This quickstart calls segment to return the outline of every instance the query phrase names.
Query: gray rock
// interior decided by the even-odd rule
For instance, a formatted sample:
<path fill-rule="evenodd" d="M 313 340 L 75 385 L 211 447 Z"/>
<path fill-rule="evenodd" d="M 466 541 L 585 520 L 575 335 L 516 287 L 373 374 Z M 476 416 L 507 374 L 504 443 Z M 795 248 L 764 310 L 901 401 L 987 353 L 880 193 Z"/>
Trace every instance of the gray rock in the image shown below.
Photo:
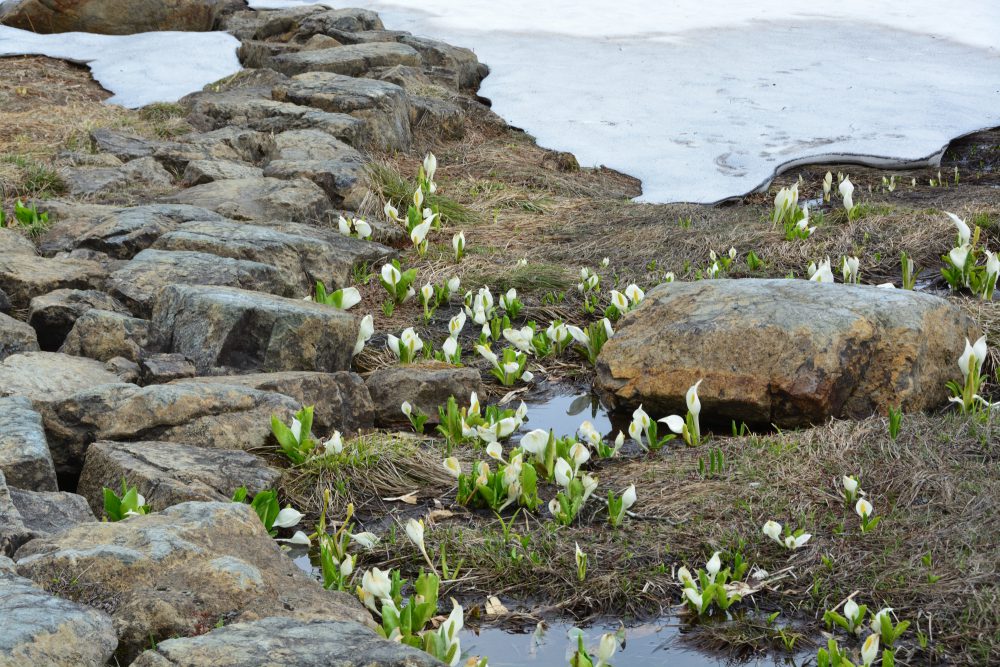
<path fill-rule="evenodd" d="M 0 398 L 0 470 L 6 478 L 8 484 L 24 489 L 35 491 L 55 491 L 57 487 L 56 477 L 41 417 L 33 408 L 30 399 L 23 397 Z"/>
<path fill-rule="evenodd" d="M 144 356 L 139 367 L 139 378 L 142 385 L 159 384 L 183 379 L 194 378 L 198 372 L 191 360 L 181 354 L 161 353 Z"/>
<path fill-rule="evenodd" d="M 118 661 L 126 665 L 152 642 L 203 633 L 222 618 L 231 623 L 257 620 L 271 616 L 285 616 L 298 620 L 350 620 L 372 626 L 371 617 L 351 595 L 324 590 L 315 579 L 298 569 L 268 535 L 253 509 L 247 504 L 190 502 L 172 506 L 163 511 L 122 521 L 79 526 L 49 538 L 36 539 L 20 548 L 16 557 L 18 573 L 37 582 L 72 580 L 75 584 L 66 593 L 81 596 L 109 609 L 119 637 Z"/>
<path fill-rule="evenodd" d="M 284 276 L 284 282 L 298 286 L 298 294 L 309 294 L 317 281 L 322 281 L 330 290 L 350 286 L 352 269 L 365 261 L 374 265 L 395 257 L 395 251 L 382 245 L 343 236 L 338 231 L 296 223 L 274 223 L 266 226 L 231 222 L 207 222 L 186 224 L 160 238 L 154 247 L 165 250 L 202 252 L 224 257 L 273 264 Z"/>
<path fill-rule="evenodd" d="M 0 361 L 12 355 L 24 352 L 38 351 L 39 347 L 35 330 L 27 324 L 4 314 L 0 313 Z"/>
<path fill-rule="evenodd" d="M 52 399 L 69 395 L 82 389 L 120 381 L 117 376 L 105 369 L 105 364 L 95 360 L 48 352 L 29 352 L 9 357 L 0 362 L 0 396 L 25 396 L 33 400 L 44 399 Z"/>
<path fill-rule="evenodd" d="M 205 207 L 235 220 L 284 220 L 315 221 L 323 219 L 334 210 L 329 200 L 322 189 L 307 179 L 284 180 L 275 178 L 249 178 L 218 181 L 192 187 L 169 197 L 165 201 Z"/>
<path fill-rule="evenodd" d="M 133 441 L 152 440 L 199 444 L 220 449 L 250 449 L 271 446 L 270 419 L 272 415 L 287 421 L 301 406 L 286 396 L 238 386 L 189 383 L 161 384 L 144 387 L 119 383 L 86 389 L 59 400 L 36 400 L 36 408 L 42 414 L 57 474 L 71 478 L 80 473 L 89 444 L 99 440 Z"/>
<path fill-rule="evenodd" d="M 411 143 L 410 109 L 406 91 L 392 83 L 370 79 L 355 78 L 325 71 L 312 71 L 292 77 L 291 81 L 274 86 L 272 93 L 275 100 L 310 106 L 330 112 L 345 113 L 364 121 L 366 129 L 365 141 L 381 148 L 406 150 Z M 324 53 L 343 49 L 391 45 L 375 44 L 320 51 L 310 53 Z"/>
<path fill-rule="evenodd" d="M 358 331 L 358 321 L 348 313 L 320 304 L 231 288 L 182 285 L 173 285 L 162 289 L 154 310 L 153 321 L 160 349 L 181 353 L 191 358 L 202 374 L 214 368 L 229 368 L 237 370 L 276 371 L 303 370 L 330 372 L 349 369 Z"/>
<path fill-rule="evenodd" d="M 333 48 L 314 51 L 302 51 L 277 56 L 272 59 L 270 64 L 273 69 L 289 76 L 310 72 L 329 72 L 351 76 L 361 76 L 374 68 L 398 65 L 421 65 L 420 54 L 410 46 L 393 42 L 373 42 L 349 45 Z"/>
<path fill-rule="evenodd" d="M 263 88 L 237 89 L 224 92 L 212 92 L 198 93 L 187 98 L 191 108 L 190 122 L 201 130 L 214 129 L 230 126 L 240 126 L 264 132 L 281 132 L 296 129 L 318 129 L 355 146 L 361 145 L 365 127 L 364 122 L 346 114 L 325 112 L 310 107 L 271 100 L 271 85 Z"/>
<path fill-rule="evenodd" d="M 301 622 L 286 618 L 272 617 L 255 622 L 229 625 L 197 637 L 173 639 L 158 643 L 154 650 L 146 650 L 131 667 L 174 667 L 180 665 L 191 667 L 266 667 L 274 664 L 274 655 L 281 655 L 281 665 L 292 667 L 425 667 L 439 666 L 443 664 L 423 651 L 403 644 L 382 639 L 367 628 L 356 623 L 320 620 Z"/>
<path fill-rule="evenodd" d="M 258 164 L 273 151 L 274 145 L 272 133 L 253 130 L 248 128 L 227 126 L 210 131 L 185 135 L 178 140 L 180 144 L 194 144 L 207 147 L 216 146 L 223 146 L 233 151 L 240 161 L 252 164 Z M 213 159 L 221 159 L 220 156 Z"/>
<path fill-rule="evenodd" d="M 3 620 L 3 631 L 0 635 L 0 664 L 13 667 L 20 665 L 44 665 L 48 667 L 99 667 L 105 665 L 114 653 L 118 643 L 111 618 L 104 612 L 49 594 L 29 579 L 0 572 L 0 616 Z"/>
<path fill-rule="evenodd" d="M 220 376 L 202 376 L 191 381 L 224 384 L 235 384 L 278 393 L 291 397 L 303 406 L 314 406 L 314 434 L 329 435 L 335 430 L 346 432 L 356 432 L 373 427 L 374 407 L 368 388 L 360 376 L 351 372 L 344 371 L 335 373 L 297 372 L 266 373 Z"/>
<path fill-rule="evenodd" d="M 103 513 L 103 487 L 118 488 L 123 478 L 140 492 L 155 511 L 187 501 L 228 501 L 239 486 L 246 486 L 250 497 L 260 491 L 274 487 L 280 478 L 280 472 L 269 467 L 257 456 L 241 451 L 222 450 L 169 442 L 146 441 L 125 443 L 123 442 L 94 442 L 88 449 L 77 492 L 87 499 L 95 514 Z"/>
<path fill-rule="evenodd" d="M 88 166 L 111 167 L 121 166 L 124 162 L 114 155 L 106 153 L 88 153 L 69 151 L 61 151 L 56 157 L 62 162 L 74 166 Z"/>
<path fill-rule="evenodd" d="M 410 95 L 411 125 L 414 131 L 423 132 L 432 137 L 453 140 L 462 138 L 465 133 L 466 114 L 462 108 L 452 102 L 446 100 L 430 97 Z"/>
<path fill-rule="evenodd" d="M 16 565 L 9 557 L 0 555 L 0 576 L 5 575 L 16 575 Z"/>
<path fill-rule="evenodd" d="M 5 227 L 0 227 L 0 255 L 13 254 L 17 254 L 36 255 L 37 253 L 34 243 L 28 238 L 14 229 Z"/>
<path fill-rule="evenodd" d="M 200 252 L 147 249 L 135 256 L 126 266 L 110 275 L 107 284 L 108 291 L 138 315 L 149 316 L 158 295 L 167 285 L 178 284 L 217 285 L 236 287 L 288 296 L 298 296 L 300 289 L 299 285 L 286 280 L 284 274 L 272 265 L 247 260 L 233 259 Z"/>
<path fill-rule="evenodd" d="M 149 321 L 114 312 L 94 309 L 88 311 L 78 319 L 59 351 L 65 354 L 87 357 L 101 361 L 108 361 L 116 357 L 121 357 L 138 362 L 150 338 Z"/>
<path fill-rule="evenodd" d="M 63 288 L 90 289 L 99 287 L 105 275 L 104 269 L 95 262 L 70 259 L 52 259 L 27 255 L 10 254 L 0 256 L 0 288 L 6 293 L 14 308 L 27 308 L 32 298 Z"/>
<path fill-rule="evenodd" d="M 64 167 L 59 170 L 59 175 L 65 183 L 69 194 L 79 197 L 87 197 L 97 195 L 111 195 L 137 191 L 141 190 L 144 194 L 150 191 L 166 191 L 172 189 L 172 176 L 153 157 L 145 157 L 128 162 L 120 167 Z"/>
<path fill-rule="evenodd" d="M 76 248 L 76 240 L 96 225 L 99 219 L 120 209 L 120 206 L 75 201 L 57 200 L 46 200 L 34 202 L 49 214 L 50 224 L 36 240 L 39 253 L 48 258 L 60 252 L 67 252 Z"/>
<path fill-rule="evenodd" d="M 241 64 L 246 68 L 269 68 L 273 57 L 278 55 L 300 51 L 303 47 L 297 43 L 249 40 L 242 42 L 237 51 L 237 55 Z M 333 45 L 339 47 L 339 42 Z"/>
<path fill-rule="evenodd" d="M 140 377 L 140 368 L 138 364 L 122 357 L 116 357 L 109 360 L 105 365 L 106 369 L 119 377 L 121 382 L 133 384 L 138 382 Z"/>
<path fill-rule="evenodd" d="M 220 215 L 207 209 L 186 205 L 153 204 L 121 209 L 100 218 L 94 226 L 78 237 L 76 246 L 100 251 L 117 258 L 128 259 L 153 244 L 159 236 L 175 229 L 185 223 L 196 221 L 220 221 L 225 219 Z"/>
<path fill-rule="evenodd" d="M 91 147 L 95 152 L 110 154 L 125 162 L 152 155 L 163 142 L 153 140 L 140 136 L 105 128 L 98 128 L 90 132 Z"/>
<path fill-rule="evenodd" d="M 427 423 L 438 423 L 438 407 L 446 405 L 449 397 L 454 396 L 459 400 L 466 400 L 472 392 L 484 393 L 480 373 L 475 368 L 459 367 L 436 363 L 399 365 L 378 370 L 367 376 L 366 382 L 375 407 L 375 426 L 389 426 L 406 423 L 407 419 L 402 413 L 400 407 L 405 400 L 431 417 Z"/>
<path fill-rule="evenodd" d="M 266 11 L 241 11 L 235 12 L 224 18 L 221 23 L 221 28 L 232 34 L 242 41 L 255 40 L 263 40 L 284 35 L 298 31 L 301 21 L 311 15 L 323 12 L 325 8 L 317 4 Z"/>
<path fill-rule="evenodd" d="M 30 540 L 33 536 L 31 532 L 24 524 L 20 514 L 13 504 L 4 474 L 0 470 L 0 556 L 11 556 L 21 545 Z M 2 642 L 2 633 L 0 633 L 0 642 Z"/>
<path fill-rule="evenodd" d="M 422 37 L 404 35 L 399 38 L 399 42 L 412 48 L 420 54 L 425 70 L 438 81 L 445 81 L 452 89 L 473 93 L 477 92 L 482 81 L 489 73 L 489 67 L 479 62 L 474 52 L 469 49 Z"/>
<path fill-rule="evenodd" d="M 11 312 L 12 306 L 9 299 L 4 291 L 0 289 L 0 314 L 7 314 Z"/>
<path fill-rule="evenodd" d="M 367 194 L 366 160 L 357 150 L 319 130 L 308 129 L 283 132 L 275 137 L 276 149 L 262 173 L 266 176 L 286 179 L 305 178 L 320 186 L 335 206 L 342 208 L 359 208 Z"/>
<path fill-rule="evenodd" d="M 32 299 L 29 306 L 28 323 L 36 332 L 41 349 L 47 351 L 57 351 L 62 345 L 78 318 L 90 310 L 95 309 L 127 314 L 128 310 L 109 295 L 93 290 L 59 289 Z"/>
<path fill-rule="evenodd" d="M 25 527 L 32 533 L 33 537 L 45 537 L 59 533 L 80 524 L 96 522 L 95 516 L 84 497 L 73 493 L 49 491 L 29 491 L 11 487 L 9 491 L 14 505 L 20 514 Z"/>
<path fill-rule="evenodd" d="M 612 410 L 632 410 L 640 404 L 654 417 L 685 413 L 684 400 L 687 388 L 700 380 L 701 421 L 728 423 L 732 420 L 789 428 L 822 422 L 830 418 L 865 418 L 894 406 L 912 412 L 938 407 L 947 401 L 946 382 L 955 378 L 965 339 L 979 336 L 971 319 L 945 299 L 918 292 L 795 280 L 740 279 L 663 284 L 648 293 L 639 308 L 624 317 L 598 357 L 595 387 Z"/>
<path fill-rule="evenodd" d="M 344 9 L 330 9 L 325 11 L 312 13 L 300 19 L 297 33 L 301 36 L 311 36 L 317 34 L 335 34 L 341 32 L 384 31 L 384 25 L 376 12 L 370 10 L 354 8 L 346 8 Z"/>
<path fill-rule="evenodd" d="M 195 160 L 188 163 L 183 173 L 182 179 L 186 185 L 191 186 L 204 184 L 219 180 L 250 178 L 259 178 L 264 176 L 263 169 L 245 163 L 226 160 Z"/>

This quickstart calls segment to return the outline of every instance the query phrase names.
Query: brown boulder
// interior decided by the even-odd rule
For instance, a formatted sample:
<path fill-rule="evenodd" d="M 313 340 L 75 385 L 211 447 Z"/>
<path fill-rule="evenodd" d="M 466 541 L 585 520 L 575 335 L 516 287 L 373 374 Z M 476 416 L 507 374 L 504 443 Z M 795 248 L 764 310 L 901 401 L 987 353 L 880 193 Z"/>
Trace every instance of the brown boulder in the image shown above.
<path fill-rule="evenodd" d="M 223 9 L 241 4 L 230 0 L 13 0 L 0 7 L 0 23 L 40 33 L 84 32 L 121 35 L 164 30 L 191 31 L 207 31 L 213 28 Z"/>

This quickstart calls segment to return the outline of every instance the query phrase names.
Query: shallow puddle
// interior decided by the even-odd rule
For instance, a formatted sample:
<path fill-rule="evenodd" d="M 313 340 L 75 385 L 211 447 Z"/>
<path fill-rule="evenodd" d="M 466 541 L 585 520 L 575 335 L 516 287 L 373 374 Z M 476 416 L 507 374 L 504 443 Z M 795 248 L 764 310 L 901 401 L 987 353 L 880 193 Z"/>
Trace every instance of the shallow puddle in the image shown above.
<path fill-rule="evenodd" d="M 528 409 L 528 421 L 523 428 L 527 431 L 536 429 L 553 430 L 559 436 L 575 434 L 583 421 L 590 421 L 599 432 L 613 439 L 616 432 L 607 411 L 595 395 L 588 392 L 579 394 L 556 395 L 539 402 L 526 402 Z"/>
<path fill-rule="evenodd" d="M 522 665 L 533 665 L 551 667 L 568 665 L 577 645 L 576 633 L 582 632 L 585 646 L 596 662 L 597 648 L 602 634 L 617 631 L 617 626 L 599 625 L 578 629 L 569 624 L 552 623 L 542 632 L 513 633 L 497 628 L 482 627 L 478 635 L 468 628 L 463 632 L 462 643 L 463 654 L 488 656 L 490 667 L 514 667 Z M 648 667 L 660 665 L 675 667 L 697 667 L 713 665 L 732 665 L 733 661 L 724 656 L 713 656 L 685 645 L 681 640 L 681 627 L 676 620 L 664 619 L 658 622 L 645 624 L 625 629 L 625 645 L 615 653 L 610 662 L 615 667 Z M 775 655 L 766 655 L 736 664 L 767 666 L 795 665 L 790 657 Z"/>

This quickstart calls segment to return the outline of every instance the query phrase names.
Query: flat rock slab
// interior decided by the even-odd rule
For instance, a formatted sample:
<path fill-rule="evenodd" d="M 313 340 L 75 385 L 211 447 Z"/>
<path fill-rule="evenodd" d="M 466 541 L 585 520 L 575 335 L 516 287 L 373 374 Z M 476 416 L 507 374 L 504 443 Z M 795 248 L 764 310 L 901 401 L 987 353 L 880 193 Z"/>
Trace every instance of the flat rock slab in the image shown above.
<path fill-rule="evenodd" d="M 9 489 L 12 502 L 20 514 L 23 524 L 32 534 L 33 538 L 53 535 L 80 524 L 96 522 L 97 520 L 84 497 L 74 493 L 51 491 L 32 491 L 11 487 Z"/>
<path fill-rule="evenodd" d="M 170 353 L 158 353 L 144 356 L 139 365 L 139 377 L 141 384 L 145 385 L 165 383 L 178 380 L 193 378 L 197 375 L 197 370 L 192 362 L 185 355 Z"/>
<path fill-rule="evenodd" d="M 105 364 L 95 360 L 56 353 L 44 352 L 31 352 L 12 356 L 0 362 L 0 396 L 24 396 L 34 400 L 51 400 L 70 395 L 80 390 L 104 384 L 120 382 L 118 376 L 107 370 Z"/>
<path fill-rule="evenodd" d="M 202 129 L 212 129 L 239 126 L 259 131 L 276 133 L 296 129 L 317 129 L 357 147 L 362 144 L 366 126 L 363 121 L 347 114 L 325 112 L 311 107 L 271 100 L 271 87 L 257 89 L 238 89 L 217 93 L 213 92 L 197 93 L 187 98 L 191 108 L 191 123 Z"/>
<path fill-rule="evenodd" d="M 419 66 L 421 62 L 419 53 L 411 47 L 393 42 L 372 42 L 311 51 L 301 51 L 294 53 L 283 54 L 271 59 L 271 67 L 277 71 L 290 76 L 308 72 L 328 72 L 351 76 L 361 76 L 375 68 L 399 65 Z"/>
<path fill-rule="evenodd" d="M 218 181 L 192 187 L 165 199 L 170 202 L 204 207 L 236 220 L 281 220 L 318 221 L 324 219 L 333 212 L 333 208 L 323 189 L 306 179 L 285 180 L 276 178 L 250 178 Z"/>
<path fill-rule="evenodd" d="M 701 420 L 773 424 L 783 428 L 819 423 L 829 418 L 863 418 L 899 405 L 908 412 L 936 408 L 947 400 L 946 382 L 960 376 L 957 363 L 966 339 L 979 336 L 972 320 L 940 297 L 908 291 L 794 280 L 763 280 L 743 279 L 664 284 L 649 292 L 640 307 L 622 319 L 613 338 L 605 345 L 598 360 L 595 387 L 613 410 L 629 410 L 641 404 L 654 416 L 683 412 L 685 392 L 700 379 Z"/>
<path fill-rule="evenodd" d="M 31 326 L 0 312 L 0 361 L 12 355 L 27 352 L 39 351 L 39 346 L 35 330 Z"/>
<path fill-rule="evenodd" d="M 223 449 L 245 449 L 262 448 L 271 444 L 270 419 L 272 415 L 286 421 L 302 406 L 286 396 L 239 386 L 190 383 L 180 383 L 141 387 L 123 383 L 103 386 L 81 391 L 63 399 L 51 401 L 35 401 L 43 418 L 57 472 L 71 477 L 80 474 L 89 444 L 99 440 L 135 441 L 150 440 L 190 443 L 205 447 Z"/>
<path fill-rule="evenodd" d="M 38 257 L 25 254 L 0 254 L 0 288 L 6 293 L 14 308 L 27 308 L 32 298 L 61 288 L 94 289 L 99 287 L 105 276 L 105 270 L 96 262 L 72 259 L 58 259 Z"/>
<path fill-rule="evenodd" d="M 359 327 L 356 317 L 330 306 L 231 288 L 184 285 L 171 285 L 161 291 L 153 315 L 154 328 L 160 349 L 181 353 L 190 358 L 202 374 L 214 368 L 269 372 L 303 370 L 329 372 L 349 369 Z"/>
<path fill-rule="evenodd" d="M 313 71 L 294 76 L 290 81 L 275 85 L 271 93 L 275 100 L 310 106 L 329 112 L 345 113 L 364 121 L 366 128 L 366 141 L 382 148 L 405 150 L 409 147 L 412 137 L 410 125 L 410 106 L 406 91 L 393 83 L 320 71 Z M 328 51 L 337 51 L 348 48 L 399 46 L 384 44 L 367 44 L 354 47 L 342 47 Z M 322 53 L 327 51 L 305 53 Z"/>
<path fill-rule="evenodd" d="M 64 183 L 69 194 L 78 197 L 91 197 L 97 195 L 109 195 L 126 192 L 133 192 L 137 189 L 163 191 L 172 189 L 172 175 L 152 157 L 145 157 L 131 161 L 119 167 L 64 167 L 59 170 L 59 174 Z"/>
<path fill-rule="evenodd" d="M 303 622 L 288 618 L 273 617 L 254 622 L 228 625 L 197 637 L 168 640 L 158 643 L 155 649 L 144 651 L 131 667 L 269 667 L 279 658 L 281 664 L 290 667 L 432 667 L 443 664 L 423 651 L 397 642 L 391 642 L 376 635 L 368 628 L 356 623 L 320 620 Z"/>
<path fill-rule="evenodd" d="M 221 257 L 272 264 L 283 274 L 283 283 L 297 285 L 299 295 L 310 294 L 317 281 L 322 281 L 330 290 L 350 286 L 353 267 L 363 262 L 373 264 L 385 262 L 396 255 L 395 251 L 380 244 L 343 236 L 336 231 L 297 223 L 279 223 L 267 226 L 225 221 L 218 222 L 189 223 L 161 237 L 155 244 L 156 249 L 209 253 Z"/>
<path fill-rule="evenodd" d="M 106 362 L 114 358 L 119 357 L 135 362 L 139 361 L 150 340 L 150 321 L 115 312 L 92 309 L 76 320 L 75 324 L 59 351 L 74 356 L 82 356 Z"/>
<path fill-rule="evenodd" d="M 357 150 L 320 130 L 306 129 L 283 132 L 275 137 L 275 148 L 263 171 L 263 175 L 283 179 L 306 178 L 321 187 L 334 205 L 341 208 L 356 208 L 361 205 L 367 193 L 366 160 Z"/>
<path fill-rule="evenodd" d="M 89 446 L 77 490 L 89 503 L 95 514 L 103 513 L 103 487 L 118 488 L 122 479 L 135 486 L 155 511 L 188 501 L 228 501 L 239 486 L 246 486 L 251 498 L 258 492 L 275 486 L 280 477 L 280 472 L 267 466 L 265 462 L 256 456 L 242 451 L 224 450 L 160 441 L 118 442 L 100 441 Z"/>
<path fill-rule="evenodd" d="M 184 183 L 188 186 L 200 185 L 220 180 L 251 178 L 259 178 L 264 176 L 262 169 L 258 167 L 241 162 L 226 160 L 193 160 L 187 164 L 182 176 Z"/>
<path fill-rule="evenodd" d="M 300 372 L 260 373 L 243 375 L 205 376 L 191 379 L 195 382 L 242 385 L 265 391 L 276 392 L 293 398 L 303 406 L 314 406 L 314 433 L 326 436 L 337 430 L 344 432 L 355 432 L 373 427 L 374 407 L 370 393 L 363 379 L 355 373 L 344 371 L 334 373 Z"/>
<path fill-rule="evenodd" d="M 77 585 L 65 593 L 72 598 L 74 591 L 108 608 L 119 638 L 118 660 L 126 665 L 153 642 L 203 633 L 222 617 L 229 622 L 251 621 L 272 616 L 285 616 L 300 620 L 350 620 L 372 625 L 368 612 L 350 595 L 326 590 L 282 553 L 250 506 L 242 503 L 213 503 L 187 502 L 149 515 L 132 517 L 121 522 L 81 525 L 53 537 L 34 540 L 20 548 L 16 556 L 18 573 L 37 582 L 72 579 Z"/>
<path fill-rule="evenodd" d="M 188 205 L 166 204 L 152 204 L 136 207 L 120 209 L 97 219 L 91 228 L 79 236 L 75 246 L 99 251 L 119 259 L 129 259 L 150 246 L 163 234 L 175 229 L 184 223 L 226 220 L 221 215 L 207 209 Z"/>
<path fill-rule="evenodd" d="M 8 484 L 23 489 L 39 491 L 55 491 L 58 486 L 41 416 L 33 408 L 31 401 L 25 397 L 0 398 L 0 470 L 5 476 Z"/>
<path fill-rule="evenodd" d="M 402 402 L 407 401 L 429 416 L 428 423 L 438 423 L 438 407 L 446 405 L 449 397 L 454 396 L 460 403 L 467 400 L 472 392 L 483 394 L 484 390 L 480 374 L 476 369 L 457 367 L 442 363 L 406 364 L 376 370 L 365 379 L 375 407 L 376 426 L 389 426 L 407 423 L 407 418 L 401 411 Z"/>
<path fill-rule="evenodd" d="M 128 310 L 108 294 L 94 290 L 60 289 L 32 299 L 30 303 L 27 322 L 35 329 L 41 349 L 47 351 L 57 351 L 65 341 L 66 337 L 72 329 L 77 319 L 90 310 L 96 309 L 126 314 L 130 314 Z"/>
<path fill-rule="evenodd" d="M 244 288 L 248 290 L 273 293 L 285 296 L 298 296 L 301 289 L 300 284 L 287 281 L 284 274 L 272 264 L 220 256 L 201 252 L 148 249 L 139 253 L 126 265 L 109 276 L 107 286 L 109 292 L 127 306 L 135 314 L 148 317 L 160 292 L 165 286 L 175 284 L 214 285 Z"/>
<path fill-rule="evenodd" d="M 3 620 L 3 631 L 0 635 L 0 665 L 32 665 L 58 667 L 102 667 L 111 658 L 118 644 L 111 618 L 104 612 L 49 594 L 31 580 L 0 570 L 0 616 Z"/>
<path fill-rule="evenodd" d="M 17 254 L 36 255 L 37 253 L 34 243 L 24 235 L 14 229 L 4 227 L 0 227 L 0 255 Z"/>

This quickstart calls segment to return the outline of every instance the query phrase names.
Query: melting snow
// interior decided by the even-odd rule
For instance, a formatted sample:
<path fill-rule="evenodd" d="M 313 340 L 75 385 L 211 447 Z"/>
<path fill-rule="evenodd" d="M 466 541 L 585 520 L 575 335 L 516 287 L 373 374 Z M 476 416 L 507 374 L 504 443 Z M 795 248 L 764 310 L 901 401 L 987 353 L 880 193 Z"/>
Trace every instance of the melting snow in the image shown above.
<path fill-rule="evenodd" d="M 99 83 L 114 94 L 109 102 L 132 108 L 155 102 L 172 102 L 213 82 L 241 70 L 236 54 L 240 41 L 227 33 L 213 32 L 158 32 L 121 36 L 114 36 L 85 33 L 69 33 L 46 35 L 0 26 L 0 56 L 34 54 L 86 63 Z"/>

